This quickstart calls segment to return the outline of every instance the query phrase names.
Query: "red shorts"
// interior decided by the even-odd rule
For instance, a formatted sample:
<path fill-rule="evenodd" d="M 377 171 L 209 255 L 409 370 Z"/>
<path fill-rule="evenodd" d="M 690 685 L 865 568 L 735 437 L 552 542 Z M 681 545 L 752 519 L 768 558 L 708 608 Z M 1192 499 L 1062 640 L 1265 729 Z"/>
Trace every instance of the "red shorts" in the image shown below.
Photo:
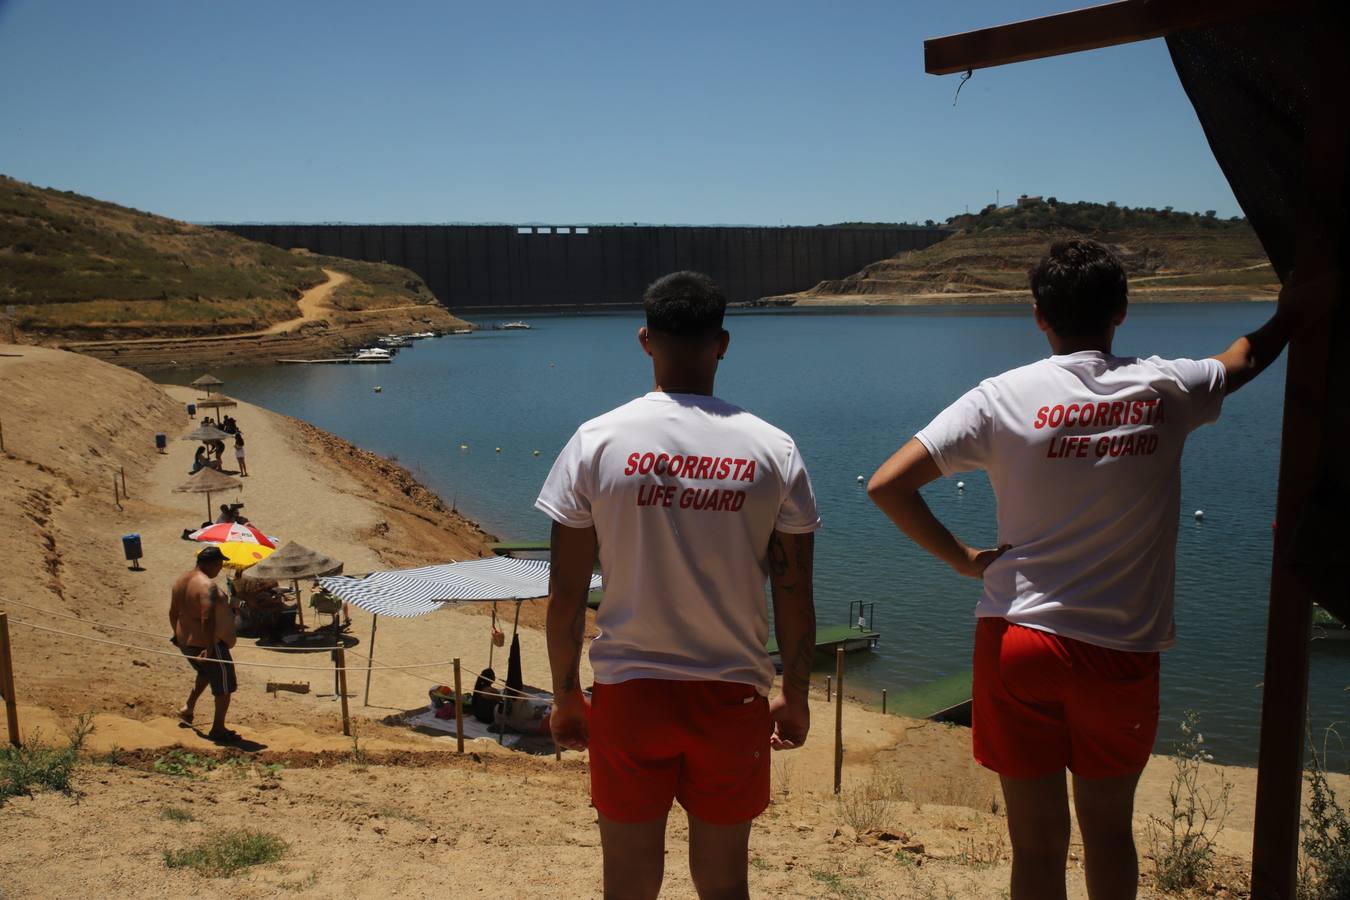
<path fill-rule="evenodd" d="M 974 757 L 982 765 L 1010 778 L 1040 778 L 1068 769 L 1082 778 L 1101 778 L 1140 773 L 1152 750 L 1158 724 L 1159 654 L 1155 652 L 1129 652 L 1105 648 L 1018 625 L 1001 618 L 980 617 L 975 640 L 972 725 Z"/>
<path fill-rule="evenodd" d="M 593 806 L 606 817 L 617 822 L 644 822 L 666 815 L 675 799 L 696 819 L 716 825 L 730 825 L 752 820 L 768 806 L 770 787 L 769 739 L 772 729 L 767 702 L 752 685 L 726 682 L 638 679 L 616 684 L 595 684 L 592 692 L 589 749 Z"/>

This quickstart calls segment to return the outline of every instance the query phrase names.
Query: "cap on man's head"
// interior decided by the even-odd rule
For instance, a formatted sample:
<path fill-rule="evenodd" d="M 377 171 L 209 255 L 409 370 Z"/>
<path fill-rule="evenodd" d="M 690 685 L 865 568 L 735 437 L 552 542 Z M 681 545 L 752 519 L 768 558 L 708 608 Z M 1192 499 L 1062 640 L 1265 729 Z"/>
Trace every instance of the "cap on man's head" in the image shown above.
<path fill-rule="evenodd" d="M 226 558 L 222 551 L 216 545 L 210 545 L 199 551 L 196 557 L 198 564 L 207 564 L 215 562 L 224 562 Z"/>

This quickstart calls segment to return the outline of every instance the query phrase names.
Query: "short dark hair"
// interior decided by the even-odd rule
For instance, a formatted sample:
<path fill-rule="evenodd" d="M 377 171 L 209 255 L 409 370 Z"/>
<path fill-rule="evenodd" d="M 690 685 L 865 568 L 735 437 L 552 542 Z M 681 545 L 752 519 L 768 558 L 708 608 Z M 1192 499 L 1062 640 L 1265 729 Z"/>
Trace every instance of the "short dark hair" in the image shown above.
<path fill-rule="evenodd" d="M 1127 304 L 1127 285 L 1125 272 L 1119 260 L 1102 244 L 1088 239 L 1072 239 L 1052 244 L 1048 254 L 1030 273 L 1030 287 L 1042 316 L 1056 334 L 1062 337 L 1082 337 L 1100 333 L 1110 326 L 1112 318 Z"/>
<path fill-rule="evenodd" d="M 668 334 L 691 337 L 708 336 L 720 333 L 723 327 L 726 299 L 720 288 L 706 275 L 690 271 L 679 271 L 667 275 L 652 283 L 644 293 L 644 306 L 648 329 Z"/>

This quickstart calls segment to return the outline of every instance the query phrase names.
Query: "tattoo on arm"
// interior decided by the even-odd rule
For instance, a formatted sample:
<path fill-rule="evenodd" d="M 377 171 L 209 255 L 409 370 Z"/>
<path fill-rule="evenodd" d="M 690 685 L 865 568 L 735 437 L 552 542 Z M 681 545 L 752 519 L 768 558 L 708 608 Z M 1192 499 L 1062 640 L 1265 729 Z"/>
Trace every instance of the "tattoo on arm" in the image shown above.
<path fill-rule="evenodd" d="M 775 530 L 771 538 L 769 549 L 769 563 L 783 667 L 783 685 L 786 692 L 804 695 L 808 691 L 815 648 L 815 614 L 813 604 L 812 580 L 814 537 L 811 533 L 783 535 Z"/>
<path fill-rule="evenodd" d="M 811 666 L 815 649 L 814 626 L 811 631 L 800 638 L 795 653 L 792 658 L 791 664 L 785 664 L 783 678 L 785 687 L 792 691 L 803 694 L 809 692 L 811 673 Z"/>

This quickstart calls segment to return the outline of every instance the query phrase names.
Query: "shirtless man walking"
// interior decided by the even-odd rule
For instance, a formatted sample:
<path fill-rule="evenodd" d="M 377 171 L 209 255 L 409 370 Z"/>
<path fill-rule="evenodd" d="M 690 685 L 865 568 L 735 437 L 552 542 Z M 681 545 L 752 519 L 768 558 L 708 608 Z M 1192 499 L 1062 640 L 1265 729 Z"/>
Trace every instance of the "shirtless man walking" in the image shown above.
<path fill-rule="evenodd" d="M 189 726 L 193 722 L 196 702 L 206 688 L 210 687 L 214 702 L 213 726 L 207 736 L 210 740 L 228 742 L 239 740 L 239 734 L 224 726 L 231 695 L 237 688 L 236 671 L 229 651 L 236 642 L 234 617 L 224 594 L 212 581 L 220 573 L 225 557 L 218 547 L 209 546 L 198 553 L 195 567 L 179 577 L 173 584 L 169 616 L 174 642 L 196 672 L 196 682 L 178 716 Z"/>

